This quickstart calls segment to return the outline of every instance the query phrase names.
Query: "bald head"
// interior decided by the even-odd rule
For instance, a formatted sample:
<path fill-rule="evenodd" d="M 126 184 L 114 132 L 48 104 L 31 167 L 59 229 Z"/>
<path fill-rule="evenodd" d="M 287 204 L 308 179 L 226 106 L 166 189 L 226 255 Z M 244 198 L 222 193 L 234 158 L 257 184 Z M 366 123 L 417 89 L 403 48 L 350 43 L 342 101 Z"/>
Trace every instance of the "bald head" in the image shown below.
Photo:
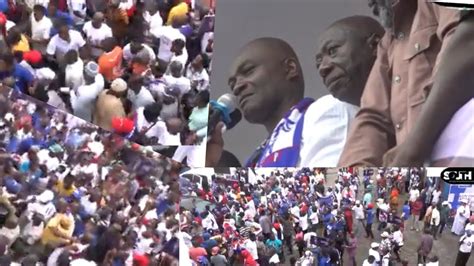
<path fill-rule="evenodd" d="M 364 38 L 367 38 L 376 33 L 380 37 L 384 35 L 385 30 L 384 29 L 379 22 L 371 17 L 365 16 L 352 16 L 350 17 L 344 18 L 333 23 L 328 29 L 335 28 L 343 28 L 352 31 L 351 34 L 357 35 Z"/>
<path fill-rule="evenodd" d="M 280 109 L 284 113 L 304 97 L 304 79 L 301 66 L 296 54 L 292 47 L 287 42 L 276 38 L 266 37 L 253 40 L 244 46 L 240 51 L 239 55 L 234 61 L 230 71 L 229 84 L 231 90 L 238 97 L 240 106 L 243 111 L 245 117 L 250 123 L 266 124 L 267 129 L 272 130 L 273 121 L 267 125 L 267 121 L 275 119 L 281 119 Z"/>
<path fill-rule="evenodd" d="M 315 56 L 317 69 L 325 85 L 334 97 L 354 105 L 360 105 L 360 100 L 366 82 L 376 58 L 377 45 L 384 33 L 384 29 L 375 19 L 364 16 L 352 16 L 336 21 L 323 32 L 319 37 Z"/>

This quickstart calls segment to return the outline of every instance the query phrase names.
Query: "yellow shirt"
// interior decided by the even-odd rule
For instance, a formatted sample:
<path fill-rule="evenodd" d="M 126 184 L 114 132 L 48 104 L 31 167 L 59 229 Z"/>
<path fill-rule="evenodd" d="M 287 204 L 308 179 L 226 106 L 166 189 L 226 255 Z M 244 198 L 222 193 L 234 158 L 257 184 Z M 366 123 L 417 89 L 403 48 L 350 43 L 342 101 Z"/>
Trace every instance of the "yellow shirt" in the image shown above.
<path fill-rule="evenodd" d="M 63 181 L 59 181 L 56 186 L 56 188 L 58 192 L 61 197 L 68 197 L 72 195 L 76 189 L 77 188 L 73 185 L 68 189 L 64 188 L 64 186 Z"/>
<path fill-rule="evenodd" d="M 22 34 L 21 37 L 20 41 L 15 45 L 12 48 L 12 52 L 29 52 L 31 49 L 28 40 L 24 34 Z"/>
<path fill-rule="evenodd" d="M 171 25 L 174 18 L 177 17 L 181 17 L 186 16 L 189 10 L 188 9 L 188 5 L 184 2 L 182 2 L 171 9 L 168 16 L 167 23 L 165 24 L 170 25 Z"/>
<path fill-rule="evenodd" d="M 56 247 L 60 245 L 61 244 L 68 242 L 68 240 L 67 239 L 56 236 L 53 232 L 53 228 L 56 228 L 64 234 L 68 236 L 72 237 L 74 229 L 74 220 L 65 214 L 57 213 L 54 217 L 50 219 L 45 228 L 42 235 L 41 239 L 41 243 L 44 245 L 50 245 L 54 247 Z M 71 220 L 71 225 L 68 229 L 68 230 L 65 229 L 60 226 L 60 221 L 65 218 Z"/>

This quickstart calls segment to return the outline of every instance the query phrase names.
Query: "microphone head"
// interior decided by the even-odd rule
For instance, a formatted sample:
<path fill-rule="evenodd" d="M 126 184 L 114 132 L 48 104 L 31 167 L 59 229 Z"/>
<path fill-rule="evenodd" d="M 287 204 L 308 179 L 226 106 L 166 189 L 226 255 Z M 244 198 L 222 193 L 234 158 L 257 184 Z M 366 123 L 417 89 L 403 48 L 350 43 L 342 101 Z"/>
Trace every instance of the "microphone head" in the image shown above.
<path fill-rule="evenodd" d="M 231 122 L 225 125 L 227 129 L 232 129 L 234 127 L 240 122 L 242 118 L 242 114 L 240 110 L 239 109 L 235 109 L 231 114 L 230 112 L 230 116 Z"/>
<path fill-rule="evenodd" d="M 217 101 L 221 105 L 226 107 L 229 113 L 232 113 L 237 108 L 237 104 L 238 105 L 236 96 L 230 93 L 228 93 L 219 97 Z"/>

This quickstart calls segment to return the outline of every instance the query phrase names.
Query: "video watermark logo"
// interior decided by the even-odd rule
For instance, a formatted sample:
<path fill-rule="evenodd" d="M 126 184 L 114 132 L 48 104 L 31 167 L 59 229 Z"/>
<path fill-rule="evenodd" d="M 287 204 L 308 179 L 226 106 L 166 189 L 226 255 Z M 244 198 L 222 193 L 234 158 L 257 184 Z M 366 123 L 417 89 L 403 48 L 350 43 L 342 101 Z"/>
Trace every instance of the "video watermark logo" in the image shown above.
<path fill-rule="evenodd" d="M 474 9 L 474 0 L 428 0 L 428 2 L 435 3 L 437 4 L 445 7 L 456 8 L 464 10 L 469 10 Z"/>
<path fill-rule="evenodd" d="M 441 172 L 441 179 L 446 182 L 452 184 L 474 184 L 474 168 L 447 168 Z"/>

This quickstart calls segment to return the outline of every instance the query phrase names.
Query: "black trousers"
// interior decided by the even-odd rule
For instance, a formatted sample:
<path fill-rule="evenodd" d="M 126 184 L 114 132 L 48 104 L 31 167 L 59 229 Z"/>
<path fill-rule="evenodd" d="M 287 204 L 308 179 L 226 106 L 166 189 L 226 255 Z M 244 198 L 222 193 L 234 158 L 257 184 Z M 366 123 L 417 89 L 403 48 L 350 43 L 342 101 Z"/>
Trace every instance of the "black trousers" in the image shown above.
<path fill-rule="evenodd" d="M 463 266 L 467 265 L 467 263 L 470 257 L 471 253 L 464 253 L 460 251 L 458 251 L 458 254 L 456 258 L 455 266 Z"/>
<path fill-rule="evenodd" d="M 372 230 L 372 224 L 366 224 L 365 228 L 366 232 L 366 237 L 370 237 L 370 238 L 374 239 L 374 236 Z"/>

